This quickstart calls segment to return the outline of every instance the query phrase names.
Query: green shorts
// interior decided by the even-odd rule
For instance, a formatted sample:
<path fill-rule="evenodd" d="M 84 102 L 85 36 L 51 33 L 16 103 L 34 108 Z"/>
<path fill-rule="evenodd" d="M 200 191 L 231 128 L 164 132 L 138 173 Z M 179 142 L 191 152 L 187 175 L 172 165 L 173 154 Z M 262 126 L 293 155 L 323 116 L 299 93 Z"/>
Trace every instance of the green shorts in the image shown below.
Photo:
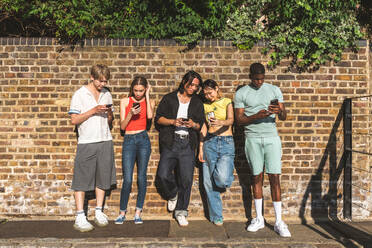
<path fill-rule="evenodd" d="M 253 175 L 258 175 L 263 172 L 264 166 L 266 173 L 271 174 L 281 174 L 281 155 L 282 157 L 281 141 L 279 136 L 275 137 L 264 137 L 266 138 L 260 137 L 257 138 L 253 137 L 246 137 L 245 142 L 245 153 L 248 161 L 252 169 Z"/>

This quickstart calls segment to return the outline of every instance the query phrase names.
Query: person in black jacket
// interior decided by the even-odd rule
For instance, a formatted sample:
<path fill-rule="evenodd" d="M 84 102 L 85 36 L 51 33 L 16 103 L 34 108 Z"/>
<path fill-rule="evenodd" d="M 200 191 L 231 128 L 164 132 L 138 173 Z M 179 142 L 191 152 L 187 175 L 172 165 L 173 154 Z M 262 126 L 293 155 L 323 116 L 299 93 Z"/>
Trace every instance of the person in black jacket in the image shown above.
<path fill-rule="evenodd" d="M 204 120 L 204 109 L 203 104 L 198 95 L 196 95 L 202 83 L 202 79 L 200 75 L 194 71 L 189 71 L 184 75 L 180 84 L 178 90 L 167 94 L 162 98 L 158 106 L 155 119 L 155 126 L 159 133 L 160 159 L 157 174 L 158 182 L 160 187 L 168 201 L 168 211 L 174 211 L 174 215 L 180 226 L 187 226 L 188 222 L 186 218 L 188 213 L 187 210 L 189 204 L 194 171 L 195 153 L 199 143 L 198 136 L 199 132 Z"/>

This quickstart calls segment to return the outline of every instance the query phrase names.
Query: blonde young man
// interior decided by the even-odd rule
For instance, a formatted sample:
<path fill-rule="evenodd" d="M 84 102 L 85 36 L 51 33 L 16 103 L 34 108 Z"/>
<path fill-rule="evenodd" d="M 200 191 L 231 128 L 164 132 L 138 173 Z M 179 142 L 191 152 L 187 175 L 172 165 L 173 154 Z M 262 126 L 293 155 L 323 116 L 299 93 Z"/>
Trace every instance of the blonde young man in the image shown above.
<path fill-rule="evenodd" d="M 74 228 L 81 232 L 91 231 L 94 227 L 88 222 L 83 209 L 85 192 L 95 190 L 97 203 L 95 211 L 95 223 L 102 227 L 108 225 L 108 218 L 102 211 L 102 207 L 105 195 L 105 190 L 111 189 L 111 185 L 116 184 L 116 177 L 113 144 L 110 129 L 113 119 L 112 105 L 113 103 L 111 94 L 105 86 L 106 86 L 110 77 L 110 72 L 106 65 L 96 65 L 91 68 L 90 82 L 76 91 L 72 98 L 69 113 L 71 117 L 71 123 L 77 126 L 78 132 L 78 142 L 76 155 L 74 165 L 74 171 L 72 185 L 74 192 L 76 207 L 76 218 Z"/>

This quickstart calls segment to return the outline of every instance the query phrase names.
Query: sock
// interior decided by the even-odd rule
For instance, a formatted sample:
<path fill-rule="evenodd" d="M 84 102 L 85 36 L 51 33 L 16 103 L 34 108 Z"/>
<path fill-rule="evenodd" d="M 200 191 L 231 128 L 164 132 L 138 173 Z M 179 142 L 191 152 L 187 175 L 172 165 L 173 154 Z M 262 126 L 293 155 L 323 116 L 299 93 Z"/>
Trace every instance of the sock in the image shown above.
<path fill-rule="evenodd" d="M 275 222 L 276 224 L 280 222 L 282 220 L 281 213 L 282 212 L 281 208 L 282 204 L 281 206 L 282 202 L 280 201 L 276 202 L 273 202 L 273 204 L 275 212 L 276 218 L 276 222 Z"/>
<path fill-rule="evenodd" d="M 142 209 L 140 209 L 136 207 L 135 218 L 139 218 L 142 212 Z M 140 211 L 138 214 L 137 211 Z"/>
<path fill-rule="evenodd" d="M 76 214 L 78 216 L 85 216 L 84 210 L 80 210 L 82 211 L 77 211 Z"/>
<path fill-rule="evenodd" d="M 254 199 L 255 206 L 256 212 L 256 217 L 260 219 L 263 219 L 262 212 L 262 198 L 260 199 Z"/>
<path fill-rule="evenodd" d="M 96 213 L 98 212 L 102 212 L 102 207 L 98 207 L 98 205 L 95 209 Z"/>

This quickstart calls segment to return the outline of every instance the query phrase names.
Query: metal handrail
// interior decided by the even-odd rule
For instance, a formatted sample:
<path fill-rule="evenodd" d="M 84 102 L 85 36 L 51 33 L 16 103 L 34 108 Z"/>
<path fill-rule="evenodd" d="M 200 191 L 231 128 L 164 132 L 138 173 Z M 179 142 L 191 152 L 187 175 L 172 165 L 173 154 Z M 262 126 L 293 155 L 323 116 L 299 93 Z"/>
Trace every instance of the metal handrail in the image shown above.
<path fill-rule="evenodd" d="M 370 153 L 362 151 L 355 150 L 347 148 L 345 150 L 352 152 L 354 152 L 367 155 L 371 155 L 372 157 L 372 153 Z"/>
<path fill-rule="evenodd" d="M 344 185 L 343 189 L 344 193 L 344 206 L 343 210 L 344 218 L 351 219 L 352 215 L 352 151 L 352 131 L 351 133 L 352 127 L 352 98 L 345 98 L 343 105 L 343 112 L 344 116 L 343 120 L 344 122 L 344 153 L 345 157 L 344 172 Z"/>
<path fill-rule="evenodd" d="M 352 215 L 352 185 L 353 187 L 352 180 L 352 154 L 353 152 L 367 155 L 372 157 L 372 153 L 367 152 L 363 151 L 354 150 L 352 144 L 352 121 L 353 117 L 352 112 L 352 100 L 355 99 L 365 98 L 372 97 L 372 95 L 365 95 L 367 96 L 362 96 L 345 98 L 343 104 L 343 110 L 344 132 L 344 153 L 345 157 L 344 164 L 344 189 L 343 187 L 344 195 L 344 206 L 343 210 L 344 218 L 351 219 Z"/>

